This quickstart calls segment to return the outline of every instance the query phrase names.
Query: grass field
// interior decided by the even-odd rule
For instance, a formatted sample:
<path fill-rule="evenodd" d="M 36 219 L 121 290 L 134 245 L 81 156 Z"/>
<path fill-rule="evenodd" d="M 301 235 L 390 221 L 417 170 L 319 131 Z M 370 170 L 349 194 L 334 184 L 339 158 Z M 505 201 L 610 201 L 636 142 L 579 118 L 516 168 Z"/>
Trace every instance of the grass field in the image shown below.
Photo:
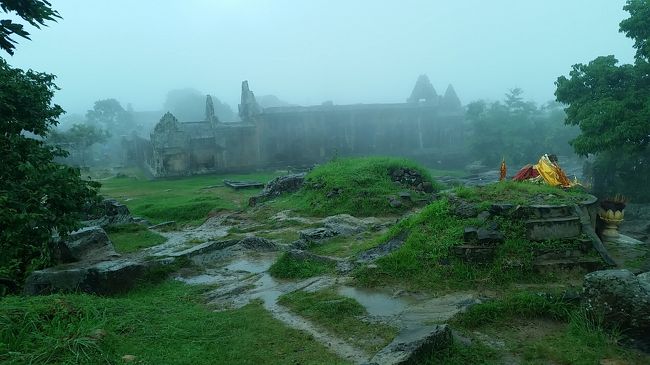
<path fill-rule="evenodd" d="M 258 302 L 237 310 L 222 312 L 214 312 L 204 305 L 201 293 L 204 289 L 173 282 L 165 282 L 161 285 L 144 288 L 121 297 L 106 298 L 81 294 L 58 295 L 31 297 L 6 297 L 0 299 L 0 364 L 120 364 L 124 355 L 133 355 L 137 364 L 279 364 L 345 364 L 306 334 L 288 328 L 271 317 Z"/>
<path fill-rule="evenodd" d="M 141 174 L 133 173 L 126 177 L 116 177 L 102 181 L 101 193 L 107 196 L 115 198 L 126 204 L 134 215 L 146 218 L 153 223 L 159 223 L 165 221 L 175 221 L 182 225 L 197 225 L 201 223 L 212 213 L 224 210 L 237 210 L 246 207 L 248 203 L 248 198 L 258 193 L 262 189 L 249 189 L 236 191 L 223 185 L 223 179 L 238 180 L 253 180 L 265 183 L 277 175 L 273 173 L 250 174 L 242 175 L 209 175 L 195 176 L 171 179 L 148 180 Z"/>

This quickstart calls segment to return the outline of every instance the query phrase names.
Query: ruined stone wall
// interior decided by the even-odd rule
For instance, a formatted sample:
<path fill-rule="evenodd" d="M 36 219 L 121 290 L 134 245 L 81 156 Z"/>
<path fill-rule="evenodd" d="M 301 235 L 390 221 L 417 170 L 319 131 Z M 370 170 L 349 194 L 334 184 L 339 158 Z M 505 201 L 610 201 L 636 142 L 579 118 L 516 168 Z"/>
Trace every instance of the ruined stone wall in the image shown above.
<path fill-rule="evenodd" d="M 423 153 L 435 154 L 441 152 L 448 152 L 461 147 L 463 135 L 463 115 L 457 111 L 445 111 L 434 105 L 404 103 L 400 104 L 351 105 L 345 106 L 325 106 L 301 108 L 268 108 L 256 118 L 259 138 L 260 160 L 261 165 L 279 165 L 308 164 L 330 159 L 335 156 L 374 155 L 386 155 L 411 156 Z"/>

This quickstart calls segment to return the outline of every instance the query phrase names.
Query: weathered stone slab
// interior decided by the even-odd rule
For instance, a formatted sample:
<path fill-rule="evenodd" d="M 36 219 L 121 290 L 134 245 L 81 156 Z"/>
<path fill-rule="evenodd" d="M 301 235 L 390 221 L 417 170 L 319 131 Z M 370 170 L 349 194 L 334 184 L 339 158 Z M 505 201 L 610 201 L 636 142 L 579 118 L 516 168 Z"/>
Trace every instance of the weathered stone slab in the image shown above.
<path fill-rule="evenodd" d="M 163 264 L 162 260 L 143 263 L 126 259 L 120 260 L 104 261 L 85 266 L 78 264 L 63 265 L 33 272 L 27 279 L 24 288 L 24 293 L 28 295 L 42 295 L 61 292 L 67 293 L 72 292 L 83 292 L 104 295 L 126 292 L 137 284 L 138 280 L 143 279 L 150 269 Z"/>
<path fill-rule="evenodd" d="M 99 226 L 85 227 L 71 233 L 66 241 L 62 244 L 62 258 L 66 261 L 70 262 L 74 261 L 93 260 L 104 260 L 110 257 L 120 256 L 115 251 L 113 246 L 106 232 Z"/>
<path fill-rule="evenodd" d="M 437 351 L 451 346 L 453 340 L 450 328 L 446 325 L 434 325 L 410 330 L 408 329 L 401 332 L 392 342 L 379 352 L 371 359 L 370 363 L 378 365 L 405 365 L 416 364 L 425 359 Z"/>
<path fill-rule="evenodd" d="M 536 219 L 526 221 L 526 230 L 527 238 L 534 241 L 552 240 L 570 238 L 579 236 L 582 231 L 582 225 L 579 217 L 575 217 Z"/>

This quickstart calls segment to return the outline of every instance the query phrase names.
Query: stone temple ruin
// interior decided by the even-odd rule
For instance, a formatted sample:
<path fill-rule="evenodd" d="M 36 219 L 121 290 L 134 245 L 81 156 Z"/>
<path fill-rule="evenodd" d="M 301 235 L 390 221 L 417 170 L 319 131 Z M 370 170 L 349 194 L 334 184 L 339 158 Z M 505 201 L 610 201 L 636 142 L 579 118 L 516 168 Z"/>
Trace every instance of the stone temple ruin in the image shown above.
<path fill-rule="evenodd" d="M 196 122 L 180 122 L 170 113 L 165 114 L 152 132 L 150 141 L 142 141 L 135 156 L 156 177 L 180 176 L 205 173 L 238 171 L 269 167 L 308 166 L 339 156 L 370 155 L 404 156 L 419 159 L 432 158 L 438 160 L 451 156 L 462 146 L 464 115 L 460 101 L 450 84 L 443 96 L 438 95 L 426 75 L 420 75 L 411 95 L 405 103 L 335 105 L 327 102 L 321 105 L 262 108 L 256 101 L 247 81 L 243 81 L 239 109 L 240 122 L 221 122 L 215 115 L 211 97 L 207 95 L 205 120 Z"/>

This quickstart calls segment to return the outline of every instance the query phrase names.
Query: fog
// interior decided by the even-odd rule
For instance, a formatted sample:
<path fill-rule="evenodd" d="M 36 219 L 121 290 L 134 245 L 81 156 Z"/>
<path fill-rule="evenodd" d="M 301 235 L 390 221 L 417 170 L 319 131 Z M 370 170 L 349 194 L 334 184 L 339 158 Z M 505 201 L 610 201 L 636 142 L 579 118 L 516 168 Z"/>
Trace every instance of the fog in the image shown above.
<path fill-rule="evenodd" d="M 540 103 L 553 99 L 554 81 L 559 75 L 567 74 L 572 64 L 589 61 L 600 55 L 615 54 L 622 62 L 631 62 L 633 57 L 632 41 L 618 33 L 618 23 L 628 15 L 622 9 L 624 0 L 485 1 L 481 0 L 446 1 L 245 1 L 162 1 L 142 0 L 84 1 L 52 1 L 63 19 L 42 30 L 30 30 L 32 41 L 21 40 L 15 56 L 8 58 L 11 65 L 56 74 L 60 90 L 54 100 L 70 113 L 84 114 L 99 99 L 116 98 L 124 105 L 131 103 L 135 110 L 162 110 L 166 94 L 173 89 L 192 88 L 211 94 L 237 110 L 241 80 L 249 80 L 257 95 L 272 94 L 292 104 L 311 105 L 330 100 L 337 104 L 356 103 L 403 102 L 409 95 L 418 74 L 427 74 L 438 93 L 442 93 L 449 83 L 453 84 L 463 104 L 479 99 L 500 99 L 508 88 L 519 87 L 525 91 L 525 97 Z"/>

